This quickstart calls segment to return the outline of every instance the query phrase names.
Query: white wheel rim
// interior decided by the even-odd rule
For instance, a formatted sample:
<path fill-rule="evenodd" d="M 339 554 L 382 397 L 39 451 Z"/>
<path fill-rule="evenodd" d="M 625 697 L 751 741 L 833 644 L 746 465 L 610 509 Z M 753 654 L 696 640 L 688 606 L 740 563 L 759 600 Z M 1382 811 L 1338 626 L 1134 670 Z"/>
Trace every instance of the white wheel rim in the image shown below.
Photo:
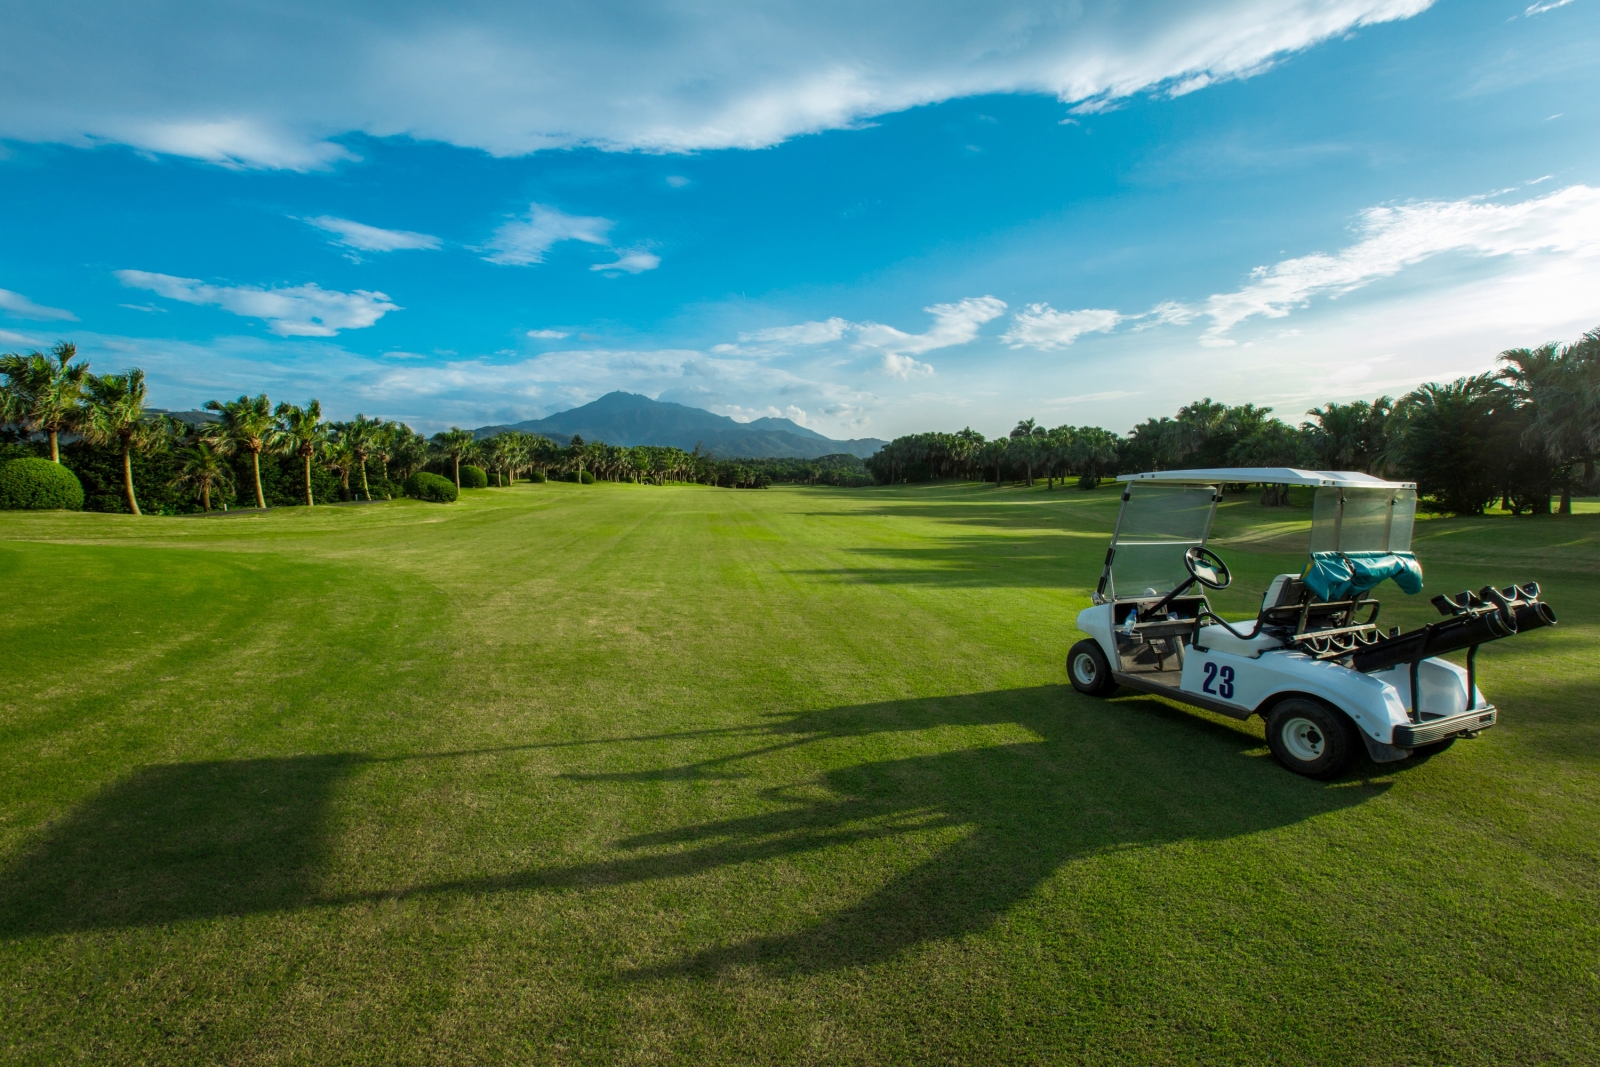
<path fill-rule="evenodd" d="M 1097 675 L 1097 670 L 1093 657 L 1087 653 L 1081 653 L 1073 660 L 1073 672 L 1078 681 L 1085 685 L 1094 685 Z"/>
<path fill-rule="evenodd" d="M 1281 739 L 1286 750 L 1296 759 L 1305 762 L 1313 762 L 1320 758 L 1325 750 L 1326 742 L 1323 732 L 1317 724 L 1306 718 L 1296 717 L 1285 722 L 1281 730 Z"/>

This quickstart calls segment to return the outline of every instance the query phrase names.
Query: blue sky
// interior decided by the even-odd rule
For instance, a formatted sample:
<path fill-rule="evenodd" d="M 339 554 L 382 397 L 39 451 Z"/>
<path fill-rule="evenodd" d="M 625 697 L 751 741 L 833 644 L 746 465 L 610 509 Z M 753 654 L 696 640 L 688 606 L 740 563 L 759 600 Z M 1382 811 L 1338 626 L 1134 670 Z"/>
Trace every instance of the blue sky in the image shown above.
<path fill-rule="evenodd" d="M 782 414 L 835 437 L 880 436 L 967 425 L 996 434 L 1023 417 L 1120 429 L 1200 396 L 1268 404 L 1290 419 L 1323 400 L 1366 397 L 1490 368 L 1501 348 L 1575 337 L 1600 319 L 1600 4 L 1399 0 L 1237 0 L 1149 5 L 960 4 L 872 11 L 845 4 L 379 5 L 82 4 L 0 14 L 6 80 L 0 122 L 0 349 L 74 339 L 98 372 L 143 366 L 159 406 L 186 407 L 248 391 L 405 420 L 424 430 L 542 416 L 621 388 L 745 418 Z"/>

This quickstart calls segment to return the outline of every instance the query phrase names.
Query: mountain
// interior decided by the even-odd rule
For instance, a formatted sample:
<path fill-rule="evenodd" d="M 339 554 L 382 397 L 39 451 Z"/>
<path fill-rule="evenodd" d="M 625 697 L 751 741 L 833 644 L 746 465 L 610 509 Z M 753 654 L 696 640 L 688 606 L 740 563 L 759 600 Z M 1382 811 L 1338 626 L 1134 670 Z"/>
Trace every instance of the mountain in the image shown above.
<path fill-rule="evenodd" d="M 648 445 L 671 446 L 690 451 L 697 445 L 721 458 L 815 458 L 829 454 L 846 453 L 868 458 L 886 443 L 876 439 L 835 440 L 783 418 L 764 417 L 745 424 L 695 407 L 656 401 L 641 395 L 616 390 L 589 404 L 540 419 L 511 424 L 481 427 L 473 432 L 480 439 L 509 429 L 540 434 L 565 445 L 573 435 L 618 446 Z"/>

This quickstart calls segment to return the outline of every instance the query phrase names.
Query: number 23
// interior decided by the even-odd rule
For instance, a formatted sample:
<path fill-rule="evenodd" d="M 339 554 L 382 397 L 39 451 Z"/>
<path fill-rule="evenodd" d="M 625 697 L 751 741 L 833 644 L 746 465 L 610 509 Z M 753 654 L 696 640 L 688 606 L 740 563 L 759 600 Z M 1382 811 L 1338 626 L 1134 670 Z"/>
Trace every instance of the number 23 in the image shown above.
<path fill-rule="evenodd" d="M 1234 694 L 1235 669 L 1231 666 L 1221 666 L 1219 679 L 1219 666 L 1213 662 L 1207 662 L 1202 666 L 1205 679 L 1202 685 L 1203 692 L 1219 696 L 1225 699 L 1232 698 Z M 1217 688 L 1212 688 L 1215 682 Z"/>

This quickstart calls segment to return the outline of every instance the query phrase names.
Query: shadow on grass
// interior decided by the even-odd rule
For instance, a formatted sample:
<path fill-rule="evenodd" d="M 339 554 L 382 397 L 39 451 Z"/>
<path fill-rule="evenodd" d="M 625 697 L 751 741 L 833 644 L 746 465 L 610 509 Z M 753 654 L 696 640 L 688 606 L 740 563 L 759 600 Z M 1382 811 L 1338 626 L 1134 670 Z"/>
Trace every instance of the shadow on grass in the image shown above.
<path fill-rule="evenodd" d="M 314 897 L 317 877 L 326 865 L 324 819 L 335 787 L 364 759 L 350 754 L 164 765 L 143 768 L 99 794 L 57 825 L 38 846 L 17 858 L 0 876 L 0 938 L 110 927 L 155 925 L 192 919 L 280 910 L 301 906 Z"/>
<path fill-rule="evenodd" d="M 876 741 L 852 750 L 849 739 L 950 727 L 1007 726 L 1007 742 L 836 767 L 814 778 L 764 790 L 768 811 L 642 833 L 617 841 L 605 860 L 332 896 L 318 890 L 329 860 L 325 825 L 334 791 L 366 758 L 350 755 L 176 765 L 145 769 L 93 799 L 0 874 L 0 936 L 14 937 L 390 899 L 592 889 L 675 878 L 944 828 L 954 834 L 952 844 L 905 869 L 881 851 L 873 861 L 900 870 L 855 902 L 803 929 L 759 936 L 627 975 L 633 978 L 709 974 L 740 965 L 793 974 L 871 964 L 926 942 L 980 933 L 1001 918 L 1067 862 L 1106 852 L 1175 842 L 1224 840 L 1289 826 L 1358 804 L 1384 791 L 1384 783 L 1317 783 L 1290 775 L 1259 754 L 1260 739 L 1140 696 L 1108 703 L 1082 699 L 1065 687 L 1048 686 L 954 697 L 897 701 L 778 716 L 763 725 L 726 732 L 732 751 L 711 759 L 641 772 L 568 776 L 569 781 L 611 790 L 667 780 L 760 774 L 760 760 L 783 749 L 830 742 L 841 760 L 879 746 Z M 611 738 L 610 745 L 658 738 Z"/>

